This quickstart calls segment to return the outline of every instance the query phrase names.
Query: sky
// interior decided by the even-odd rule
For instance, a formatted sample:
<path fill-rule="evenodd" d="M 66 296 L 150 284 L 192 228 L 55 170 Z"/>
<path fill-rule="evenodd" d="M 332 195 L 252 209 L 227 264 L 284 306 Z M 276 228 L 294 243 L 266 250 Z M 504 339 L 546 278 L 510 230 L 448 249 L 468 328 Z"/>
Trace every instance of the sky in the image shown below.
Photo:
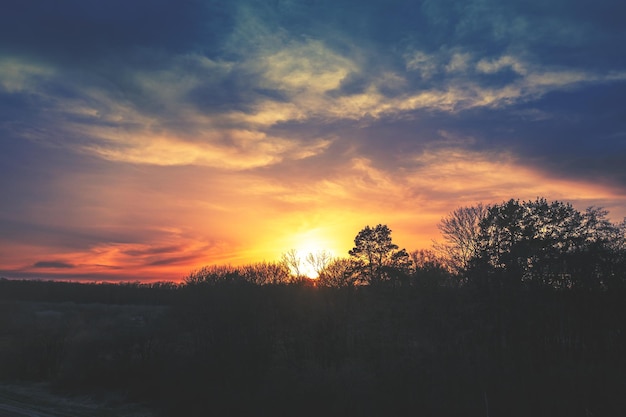
<path fill-rule="evenodd" d="M 357 233 L 367 225 L 388 224 L 394 242 L 410 251 L 425 248 L 441 238 L 436 225 L 444 215 L 461 206 L 540 198 L 570 202 L 577 208 L 604 206 L 616 222 L 626 217 L 626 4 L 621 0 L 422 0 L 149 0 L 4 0 L 0 20 L 0 276 L 14 278 L 71 279 L 98 281 L 178 281 L 202 265 L 273 261 L 292 248 L 303 254 L 323 250 L 346 257 Z"/>

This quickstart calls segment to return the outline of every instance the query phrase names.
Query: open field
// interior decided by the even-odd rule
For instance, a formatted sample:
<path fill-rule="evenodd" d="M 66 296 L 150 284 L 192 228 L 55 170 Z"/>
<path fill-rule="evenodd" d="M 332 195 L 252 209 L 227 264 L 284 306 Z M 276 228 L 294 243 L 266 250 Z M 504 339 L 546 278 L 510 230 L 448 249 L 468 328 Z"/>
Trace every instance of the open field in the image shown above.
<path fill-rule="evenodd" d="M 0 416 L 5 417 L 153 417 L 153 413 L 137 405 L 120 404 L 111 399 L 107 402 L 87 397 L 70 397 L 51 394 L 49 385 L 40 383 L 24 385 L 6 384 L 0 385 Z"/>
<path fill-rule="evenodd" d="M 55 283 L 26 284 L 33 293 L 13 292 L 8 284 L 0 294 L 0 378 L 4 381 L 0 393 L 0 416 L 140 416 L 153 414 L 157 416 L 279 415 L 322 416 L 487 416 L 622 416 L 626 411 L 626 335 L 626 306 L 622 292 L 528 291 L 491 295 L 460 289 L 432 288 L 317 288 L 299 285 L 256 286 L 234 285 L 172 287 L 165 292 L 125 287 L 132 295 L 104 303 L 99 297 L 110 297 L 111 287 L 59 285 L 64 291 L 55 292 Z M 45 297 L 37 292 L 37 285 L 47 289 Z"/>

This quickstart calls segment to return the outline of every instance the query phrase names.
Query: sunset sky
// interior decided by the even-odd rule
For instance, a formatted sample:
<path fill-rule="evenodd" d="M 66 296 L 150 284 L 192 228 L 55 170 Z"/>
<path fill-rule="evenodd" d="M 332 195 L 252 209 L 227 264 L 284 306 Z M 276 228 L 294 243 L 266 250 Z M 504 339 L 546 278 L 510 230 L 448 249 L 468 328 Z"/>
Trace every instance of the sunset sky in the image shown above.
<path fill-rule="evenodd" d="M 388 224 L 395 242 L 408 250 L 428 248 L 439 235 L 436 225 L 443 215 L 460 206 L 540 197 L 569 201 L 580 210 L 592 205 L 608 208 L 612 221 L 626 217 L 626 4 L 621 0 L 426 0 L 422 1 L 314 0 L 62 0 L 4 0 L 0 18 L 0 275 L 9 278 L 52 278 L 102 281 L 179 280 L 200 265 L 273 261 L 290 248 L 303 252 L 324 249 L 345 257 L 358 231 L 367 225 Z"/>

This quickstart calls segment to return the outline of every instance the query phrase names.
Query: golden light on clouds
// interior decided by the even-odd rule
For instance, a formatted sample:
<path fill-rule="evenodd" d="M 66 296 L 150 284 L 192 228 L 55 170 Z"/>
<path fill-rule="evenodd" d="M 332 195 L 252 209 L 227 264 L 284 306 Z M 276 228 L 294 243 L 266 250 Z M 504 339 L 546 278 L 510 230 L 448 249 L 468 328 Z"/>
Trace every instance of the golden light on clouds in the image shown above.
<path fill-rule="evenodd" d="M 626 203 L 626 198 L 609 188 L 586 182 L 554 177 L 524 164 L 511 153 L 469 151 L 455 145 L 460 139 L 449 136 L 447 145 L 428 148 L 419 153 L 405 156 L 401 167 L 389 169 L 362 155 L 340 160 L 332 171 L 312 177 L 307 170 L 276 175 L 248 169 L 262 164 L 263 160 L 249 160 L 222 154 L 230 163 L 208 165 L 172 163 L 189 149 L 181 145 L 179 155 L 169 138 L 162 139 L 165 146 L 173 146 L 172 151 L 152 152 L 148 146 L 138 161 L 131 161 L 132 152 L 107 171 L 85 176 L 69 175 L 58 179 L 56 193 L 75 205 L 68 207 L 60 199 L 46 208 L 45 221 L 60 226 L 70 217 L 74 231 L 68 232 L 76 242 L 54 250 L 32 247 L 26 249 L 17 245 L 4 254 L 3 262 L 16 270 L 33 270 L 32 256 L 45 261 L 33 269 L 39 273 L 86 277 L 92 275 L 110 279 L 131 271 L 137 279 L 180 280 L 192 270 L 208 264 L 241 264 L 277 260 L 288 250 L 294 249 L 302 256 L 324 250 L 336 256 L 346 256 L 358 231 L 367 225 L 386 224 L 392 229 L 394 242 L 408 250 L 427 248 L 440 236 L 436 226 L 443 216 L 458 207 L 479 203 L 498 203 L 510 198 L 531 199 L 538 197 L 571 201 L 581 209 L 609 201 Z M 245 147 L 265 139 L 259 136 L 248 137 L 244 131 L 243 136 L 233 136 L 232 140 Z M 90 241 L 90 236 L 109 236 L 106 242 Z M 161 139 L 156 137 L 148 142 L 159 145 Z M 323 148 L 317 151 L 320 158 L 327 150 Z M 30 218 L 37 219 L 37 211 Z"/>
<path fill-rule="evenodd" d="M 143 132 L 121 132 L 96 129 L 92 133 L 107 141 L 110 146 L 94 145 L 83 146 L 83 150 L 109 160 L 137 164 L 166 165 L 194 165 L 216 167 L 231 170 L 247 169 L 275 164 L 286 158 L 297 160 L 315 155 L 323 151 L 329 144 L 329 140 L 318 140 L 307 143 L 275 137 L 269 137 L 262 132 L 245 130 L 236 130 L 204 133 L 200 133 L 192 138 L 187 138 L 183 135 L 176 136 L 172 135 L 167 136 L 147 134 Z"/>
<path fill-rule="evenodd" d="M 287 45 L 283 48 L 263 58 L 260 64 L 269 87 L 278 87 L 287 91 L 291 94 L 314 93 L 322 93 L 339 87 L 341 82 L 348 73 L 357 69 L 353 62 L 346 58 L 335 53 L 319 41 L 309 40 L 303 42 L 294 42 Z"/>
<path fill-rule="evenodd" d="M 618 111 L 626 73 L 623 66 L 592 59 L 573 64 L 539 47 L 525 48 L 517 29 L 509 48 L 499 37 L 494 47 L 470 45 L 475 36 L 453 38 L 445 45 L 415 27 L 395 18 L 391 26 L 366 7 L 349 11 L 340 25 L 333 19 L 342 9 L 303 25 L 310 18 L 301 14 L 296 28 L 286 16 L 310 9 L 288 2 L 270 6 L 258 2 L 219 9 L 229 17 L 213 31 L 204 30 L 215 17 L 197 9 L 202 29 L 177 38 L 181 29 L 172 34 L 172 43 L 147 45 L 142 37 L 101 49 L 79 39 L 52 39 L 48 53 L 17 46 L 0 53 L 0 131 L 0 167 L 5 203 L 0 209 L 1 243 L 0 264 L 17 274 L 96 277 L 135 276 L 139 279 L 180 279 L 193 268 L 212 263 L 238 264 L 277 259 L 284 251 L 314 252 L 323 249 L 345 257 L 357 232 L 367 225 L 388 224 L 397 244 L 410 250 L 429 247 L 438 236 L 437 221 L 459 206 L 541 197 L 569 201 L 581 209 L 593 204 L 607 207 L 616 221 L 626 214 L 623 186 L 623 124 Z M 458 27 L 461 35 L 475 27 L 466 22 Z M 431 29 L 441 23 L 425 13 Z M 385 23 L 369 30 L 364 22 Z M 608 38 L 590 35 L 585 41 Z M 104 44 L 111 37 L 98 34 Z M 70 59 L 79 50 L 81 59 Z"/>

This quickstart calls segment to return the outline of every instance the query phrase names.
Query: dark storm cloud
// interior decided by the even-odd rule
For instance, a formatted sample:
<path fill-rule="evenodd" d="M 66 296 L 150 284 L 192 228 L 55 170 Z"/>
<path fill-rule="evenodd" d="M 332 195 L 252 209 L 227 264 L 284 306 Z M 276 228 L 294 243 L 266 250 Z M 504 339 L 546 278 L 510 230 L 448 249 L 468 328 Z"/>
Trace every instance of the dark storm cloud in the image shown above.
<path fill-rule="evenodd" d="M 626 112 L 620 103 L 626 91 L 626 81 L 606 85 L 592 86 L 575 91 L 553 92 L 537 100 L 509 108 L 487 111 L 481 110 L 469 111 L 449 120 L 446 129 L 459 135 L 463 134 L 482 139 L 473 145 L 478 149 L 489 149 L 512 150 L 529 165 L 565 178 L 587 179 L 626 188 L 626 166 L 622 161 L 626 160 Z"/>
<path fill-rule="evenodd" d="M 208 52 L 231 23 L 228 3 L 214 2 L 158 0 L 154 1 L 133 1 L 113 0 L 104 2 L 94 1 L 71 0 L 53 3 L 43 0 L 11 0 L 3 3 L 3 12 L 0 18 L 0 49 L 21 54 L 27 53 L 51 59 L 87 63 L 94 58 L 100 60 L 105 55 L 124 55 L 126 51 L 135 47 L 155 47 L 173 52 L 185 51 L 191 46 L 201 47 Z"/>
<path fill-rule="evenodd" d="M 268 100 L 280 102 L 284 102 L 288 100 L 284 93 L 277 89 L 266 89 L 258 87 L 258 75 L 244 70 L 235 68 L 227 74 L 221 79 L 216 82 L 202 82 L 187 93 L 185 100 L 196 107 L 200 111 L 206 114 L 219 113 L 230 111 L 239 111 L 245 113 L 253 111 L 254 104 L 260 101 Z"/>
<path fill-rule="evenodd" d="M 38 261 L 32 266 L 35 268 L 43 268 L 64 269 L 72 269 L 76 267 L 75 265 L 60 261 Z"/>

